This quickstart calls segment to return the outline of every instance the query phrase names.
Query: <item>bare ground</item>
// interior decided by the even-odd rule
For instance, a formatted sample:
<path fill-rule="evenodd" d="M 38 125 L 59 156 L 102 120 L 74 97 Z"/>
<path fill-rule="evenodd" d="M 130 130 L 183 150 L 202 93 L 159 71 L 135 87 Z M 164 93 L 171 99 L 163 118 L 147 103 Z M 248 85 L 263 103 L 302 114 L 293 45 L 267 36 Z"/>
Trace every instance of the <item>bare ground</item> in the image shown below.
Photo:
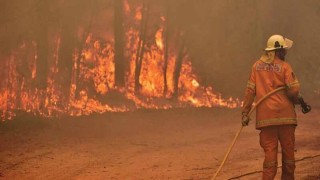
<path fill-rule="evenodd" d="M 14 120 L 0 123 L 0 179 L 82 179 L 171 179 L 192 180 L 211 179 L 218 167 L 230 143 L 236 132 L 240 127 L 240 110 L 217 109 L 179 109 L 163 111 L 143 110 L 125 113 L 110 113 L 79 118 L 39 119 L 26 115 L 21 116 Z M 299 114 L 299 125 L 296 132 L 296 159 L 304 159 L 297 162 L 296 179 L 315 180 L 320 180 L 320 112 L 317 108 L 307 115 Z M 239 138 L 225 166 L 217 179 L 260 179 L 261 175 L 260 171 L 263 159 L 263 152 L 259 146 L 258 131 L 254 129 L 254 122 L 245 128 Z M 280 167 L 276 179 L 280 179 L 281 169 Z M 235 178 L 248 173 L 252 174 L 239 178 Z"/>

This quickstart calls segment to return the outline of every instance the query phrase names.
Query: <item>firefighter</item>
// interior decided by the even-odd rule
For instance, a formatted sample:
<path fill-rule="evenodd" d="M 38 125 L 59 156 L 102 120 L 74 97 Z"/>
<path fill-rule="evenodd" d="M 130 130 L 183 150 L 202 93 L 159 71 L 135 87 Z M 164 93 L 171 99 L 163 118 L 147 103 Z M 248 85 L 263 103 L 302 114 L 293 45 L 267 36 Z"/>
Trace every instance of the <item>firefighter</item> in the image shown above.
<path fill-rule="evenodd" d="M 278 151 L 278 142 L 280 142 L 282 155 L 282 180 L 290 180 L 294 179 L 295 163 L 294 153 L 295 139 L 295 131 L 297 123 L 297 118 L 294 104 L 298 103 L 301 96 L 299 92 L 300 84 L 291 67 L 285 60 L 288 49 L 292 46 L 293 42 L 280 35 L 272 35 L 267 42 L 267 46 L 261 58 L 253 64 L 250 77 L 247 84 L 242 112 L 242 125 L 247 126 L 249 122 L 248 112 L 250 111 L 255 98 L 258 100 L 271 91 L 283 86 L 285 86 L 287 90 L 277 92 L 265 100 L 257 107 L 256 114 L 256 129 L 260 130 L 260 144 L 264 151 L 265 157 L 263 164 L 263 180 L 273 180 L 276 175 L 278 163 L 277 157 Z"/>

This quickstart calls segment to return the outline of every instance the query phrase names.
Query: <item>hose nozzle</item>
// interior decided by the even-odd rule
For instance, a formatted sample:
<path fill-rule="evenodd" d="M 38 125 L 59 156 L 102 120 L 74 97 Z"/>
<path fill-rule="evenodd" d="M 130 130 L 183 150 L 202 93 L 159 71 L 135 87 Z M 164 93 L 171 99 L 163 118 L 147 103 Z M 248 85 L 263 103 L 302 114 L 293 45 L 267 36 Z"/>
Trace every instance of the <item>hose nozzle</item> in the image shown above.
<path fill-rule="evenodd" d="M 310 112 L 312 108 L 311 107 L 311 106 L 306 103 L 302 97 L 300 97 L 299 100 L 302 110 L 302 113 L 306 114 L 306 113 Z"/>

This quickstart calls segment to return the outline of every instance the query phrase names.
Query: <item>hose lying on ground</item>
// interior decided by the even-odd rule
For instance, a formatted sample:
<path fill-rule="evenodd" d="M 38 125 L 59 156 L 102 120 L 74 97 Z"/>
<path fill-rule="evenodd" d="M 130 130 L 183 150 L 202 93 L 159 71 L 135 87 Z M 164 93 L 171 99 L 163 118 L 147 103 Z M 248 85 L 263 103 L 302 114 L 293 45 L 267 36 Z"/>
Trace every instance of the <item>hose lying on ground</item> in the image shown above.
<path fill-rule="evenodd" d="M 239 178 L 255 174 L 260 173 L 262 173 L 261 169 L 260 171 L 256 171 L 247 173 L 237 176 L 227 179 L 230 180 L 239 179 Z M 320 157 L 320 154 L 316 154 L 318 155 L 304 157 L 299 159 L 295 160 L 295 162 L 298 162 L 306 160 Z M 281 165 L 280 165 L 276 168 L 280 168 L 283 166 Z"/>

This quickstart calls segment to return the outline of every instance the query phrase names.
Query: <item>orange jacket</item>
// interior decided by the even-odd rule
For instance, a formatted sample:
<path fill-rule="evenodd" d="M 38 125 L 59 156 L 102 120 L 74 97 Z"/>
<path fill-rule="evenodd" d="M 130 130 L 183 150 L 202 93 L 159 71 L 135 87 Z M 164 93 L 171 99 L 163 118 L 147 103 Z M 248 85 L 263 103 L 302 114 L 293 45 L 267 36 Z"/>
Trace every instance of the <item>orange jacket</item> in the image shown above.
<path fill-rule="evenodd" d="M 260 60 L 256 61 L 253 66 L 249 80 L 247 85 L 242 113 L 247 114 L 250 110 L 255 97 L 258 101 L 260 99 L 269 92 L 280 87 L 284 86 L 288 87 L 286 91 L 280 91 L 272 95 L 268 98 L 263 101 L 257 108 L 256 113 L 256 128 L 259 129 L 263 127 L 275 125 L 293 124 L 296 125 L 297 123 L 296 115 L 294 107 L 294 103 L 299 96 L 299 92 L 300 86 L 298 81 L 294 74 L 292 69 L 290 65 L 286 62 L 279 59 L 275 57 L 274 61 L 270 63 L 266 63 Z"/>

